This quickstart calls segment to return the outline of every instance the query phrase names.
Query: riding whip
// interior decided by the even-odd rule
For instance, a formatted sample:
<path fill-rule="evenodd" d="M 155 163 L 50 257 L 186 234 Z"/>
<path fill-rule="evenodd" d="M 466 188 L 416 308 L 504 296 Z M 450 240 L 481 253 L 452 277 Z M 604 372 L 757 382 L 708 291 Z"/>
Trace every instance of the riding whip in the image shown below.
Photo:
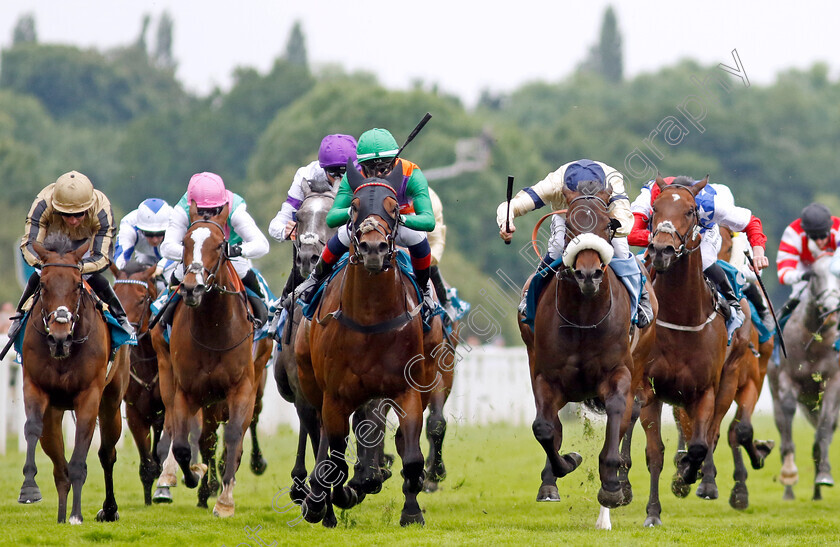
<path fill-rule="evenodd" d="M 13 336 L 10 336 L 8 341 L 0 352 L 0 362 L 4 358 L 13 345 L 15 340 L 20 333 L 20 329 L 18 329 Z M 21 325 L 21 329 L 22 327 L 24 325 Z"/>
<path fill-rule="evenodd" d="M 782 330 L 780 326 L 771 301 L 759 273 L 756 269 L 748 250 L 744 250 L 744 253 L 750 265 L 756 273 L 756 277 L 763 294 L 768 304 L 770 311 L 773 316 L 780 347 L 786 359 L 787 357 L 786 349 L 782 334 Z"/>
<path fill-rule="evenodd" d="M 175 296 L 178 292 L 179 285 L 173 292 L 169 299 L 166 301 L 159 311 L 155 316 L 150 322 L 148 327 L 147 332 L 151 332 L 152 330 L 160 320 L 165 312 L 169 307 L 175 299 Z"/>
<path fill-rule="evenodd" d="M 506 225 L 506 230 L 509 234 L 510 230 L 510 225 L 509 221 L 510 217 L 510 206 L 512 198 L 512 193 L 514 180 L 513 176 L 509 175 L 507 181 L 506 202 L 507 202 Z M 512 242 L 510 240 L 506 240 L 504 244 L 508 245 Z"/>
<path fill-rule="evenodd" d="M 399 157 L 404 148 L 410 143 L 423 128 L 426 124 L 432 117 L 432 116 L 428 111 L 421 120 L 408 136 L 405 142 L 399 149 L 395 157 Z"/>

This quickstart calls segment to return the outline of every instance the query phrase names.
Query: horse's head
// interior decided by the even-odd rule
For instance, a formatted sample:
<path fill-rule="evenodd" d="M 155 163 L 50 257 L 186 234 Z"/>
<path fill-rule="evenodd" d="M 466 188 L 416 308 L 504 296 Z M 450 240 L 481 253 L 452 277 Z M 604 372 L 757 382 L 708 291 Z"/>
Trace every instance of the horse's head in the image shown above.
<path fill-rule="evenodd" d="M 335 192 L 330 184 L 326 181 L 310 181 L 304 180 L 302 186 L 304 197 L 296 214 L 297 224 L 296 230 L 297 234 L 294 244 L 296 248 L 295 267 L 300 275 L 304 278 L 308 277 L 319 258 L 327 241 L 336 230 L 326 227 L 326 217 L 335 199 Z"/>
<path fill-rule="evenodd" d="M 349 185 L 355 194 L 351 204 L 350 220 L 352 224 L 351 245 L 351 255 L 354 262 L 362 261 L 366 269 L 372 273 L 378 273 L 389 267 L 394 250 L 394 245 L 399 217 L 399 206 L 397 198 L 397 192 L 403 177 L 401 164 L 398 162 L 390 174 L 384 179 L 374 177 L 366 179 L 353 167 L 352 162 L 348 161 L 347 173 Z"/>
<path fill-rule="evenodd" d="M 604 277 L 605 270 L 613 255 L 613 249 L 610 242 L 614 228 L 608 213 L 608 202 L 611 192 L 596 182 L 580 182 L 576 191 L 564 188 L 563 193 L 569 206 L 566 215 L 566 239 L 563 257 L 564 265 L 570 269 L 580 289 L 585 296 L 592 296 L 596 294 Z"/>
<path fill-rule="evenodd" d="M 61 359 L 69 356 L 74 328 L 77 322 L 84 288 L 81 271 L 81 262 L 90 245 L 89 240 L 73 251 L 71 239 L 62 234 L 55 234 L 48 237 L 43 245 L 37 242 L 32 245 L 42 264 L 40 287 L 40 304 L 48 347 L 53 358 Z"/>
<path fill-rule="evenodd" d="M 833 254 L 829 253 L 822 253 L 812 265 L 812 274 L 808 281 L 808 289 L 809 299 L 817 309 L 820 321 L 827 327 L 836 324 L 840 310 L 840 278 L 832 274 L 829 269 Z"/>
<path fill-rule="evenodd" d="M 157 287 L 155 281 L 155 276 L 157 269 L 157 265 L 147 266 L 135 261 L 131 261 L 125 265 L 124 269 L 115 271 L 114 291 L 123 306 L 129 321 L 134 327 L 138 335 L 142 334 L 144 325 L 148 325 L 151 315 L 150 303 L 157 297 Z"/>
<path fill-rule="evenodd" d="M 651 228 L 652 234 L 648 250 L 654 268 L 660 272 L 668 270 L 677 259 L 698 249 L 700 244 L 700 222 L 695 198 L 708 182 L 708 176 L 698 183 L 691 185 L 687 177 L 677 177 L 671 185 L 667 185 L 658 174 L 655 182 L 661 191 L 652 204 Z"/>
<path fill-rule="evenodd" d="M 229 205 L 225 204 L 220 210 L 199 213 L 194 202 L 190 205 L 190 224 L 183 241 L 183 253 L 184 275 L 180 290 L 181 295 L 188 306 L 195 307 L 199 305 L 204 294 L 217 283 L 217 276 L 222 275 L 222 267 L 226 257 L 227 240 L 225 227 L 229 214 Z"/>

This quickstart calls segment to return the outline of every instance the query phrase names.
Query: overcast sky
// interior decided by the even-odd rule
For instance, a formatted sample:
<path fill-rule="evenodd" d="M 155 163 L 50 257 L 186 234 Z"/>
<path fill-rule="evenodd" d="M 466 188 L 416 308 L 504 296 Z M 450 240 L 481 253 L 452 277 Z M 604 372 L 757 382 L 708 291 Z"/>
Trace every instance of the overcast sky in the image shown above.
<path fill-rule="evenodd" d="M 632 77 L 689 56 L 704 63 L 734 65 L 731 52 L 736 48 L 751 83 L 771 83 L 778 71 L 793 67 L 805 68 L 817 61 L 829 62 L 832 78 L 837 78 L 840 67 L 840 38 L 836 28 L 840 5 L 833 2 L 786 2 L 711 0 L 691 4 L 669 0 L 592 0 L 588 2 L 560 0 L 518 0 L 506 3 L 447 0 L 399 1 L 395 0 L 159 0 L 1 0 L 0 5 L 0 47 L 10 46 L 13 26 L 22 13 L 33 12 L 40 43 L 65 43 L 102 49 L 130 43 L 138 36 L 142 14 L 149 13 L 154 19 L 146 40 L 153 46 L 156 20 L 166 10 L 174 19 L 174 54 L 178 63 L 178 77 L 194 92 L 205 93 L 218 85 L 227 90 L 234 67 L 251 66 L 264 73 L 284 50 L 293 21 L 302 21 L 310 63 L 315 67 L 338 63 L 349 71 L 363 69 L 373 72 L 388 88 L 405 89 L 418 79 L 460 96 L 471 107 L 482 89 L 506 92 L 532 80 L 558 81 L 571 73 L 597 38 L 605 6 L 614 5 L 624 43 L 625 74 Z"/>

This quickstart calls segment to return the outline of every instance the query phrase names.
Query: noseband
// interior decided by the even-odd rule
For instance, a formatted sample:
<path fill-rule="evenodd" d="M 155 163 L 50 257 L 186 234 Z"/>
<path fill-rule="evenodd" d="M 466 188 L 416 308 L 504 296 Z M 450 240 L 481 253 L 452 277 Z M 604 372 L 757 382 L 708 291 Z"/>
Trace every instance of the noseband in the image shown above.
<path fill-rule="evenodd" d="M 396 193 L 392 187 L 386 184 L 377 182 L 364 183 L 355 190 L 354 195 L 358 194 L 361 189 L 368 189 L 364 197 L 367 202 L 360 207 L 361 211 L 356 210 L 349 220 L 347 225 L 350 232 L 353 253 L 350 259 L 350 264 L 357 264 L 364 259 L 359 249 L 361 236 L 371 231 L 376 231 L 384 237 L 388 245 L 388 250 L 384 259 L 384 270 L 389 267 L 395 251 L 395 241 L 399 224 L 400 213 L 398 208 L 396 217 L 391 217 L 390 213 L 382 205 L 386 197 L 391 197 L 397 200 Z M 388 226 L 389 232 L 385 231 L 381 223 L 371 218 L 374 214 L 380 216 Z M 360 212 L 365 216 L 359 221 Z M 361 202 L 363 196 L 359 196 Z"/>
<path fill-rule="evenodd" d="M 698 237 L 702 228 L 700 224 L 696 201 L 692 211 L 692 225 L 686 230 L 684 234 L 679 234 L 676 228 L 670 220 L 666 220 L 657 224 L 651 234 L 650 240 L 652 241 L 660 232 L 668 234 L 676 241 L 680 243 L 676 250 L 675 258 L 679 259 L 681 257 L 692 253 L 701 247 L 699 243 L 691 248 L 687 247 L 688 241 L 695 241 Z M 659 199 L 668 190 L 684 190 L 692 194 L 687 188 L 676 186 L 669 186 L 661 191 Z M 651 225 L 652 223 L 653 215 L 651 215 Z M 693 194 L 691 199 L 694 200 Z"/>
<path fill-rule="evenodd" d="M 141 280 L 127 279 L 116 279 L 113 284 L 118 285 L 122 284 L 129 285 L 138 285 L 143 287 L 146 291 L 146 292 L 143 302 L 144 310 L 139 322 L 131 323 L 136 330 L 138 339 L 147 332 L 142 330 L 143 322 L 143 318 L 147 317 L 147 323 L 151 321 L 151 315 L 152 317 L 151 308 L 146 304 L 150 304 L 152 298 L 149 292 L 149 283 Z"/>
<path fill-rule="evenodd" d="M 222 264 L 227 257 L 226 252 L 228 241 L 226 236 L 224 227 L 212 220 L 206 219 L 201 219 L 189 223 L 188 231 L 195 225 L 201 223 L 208 223 L 218 228 L 222 234 L 223 240 L 217 248 L 221 249 L 220 256 L 212 270 L 205 267 L 202 263 L 194 262 L 187 266 L 185 266 L 184 275 L 191 273 L 199 277 L 206 272 L 207 277 L 202 284 L 206 286 L 208 293 L 214 289 L 225 294 L 238 294 L 238 291 L 230 291 L 221 286 L 216 283 L 216 278 Z"/>
<path fill-rule="evenodd" d="M 47 335 L 51 332 L 49 325 L 52 320 L 61 324 L 70 323 L 70 333 L 73 334 L 79 315 L 80 304 L 84 294 L 84 282 L 81 280 L 78 286 L 80 293 L 77 299 L 74 312 L 70 312 L 66 306 L 59 306 L 48 314 L 46 314 L 44 307 L 41 307 L 42 320 L 45 330 L 42 334 Z M 67 267 L 76 269 L 80 272 L 83 270 L 81 264 L 51 263 L 44 263 L 41 268 L 54 267 Z M 85 341 L 87 337 L 85 338 L 74 342 L 80 343 Z"/>

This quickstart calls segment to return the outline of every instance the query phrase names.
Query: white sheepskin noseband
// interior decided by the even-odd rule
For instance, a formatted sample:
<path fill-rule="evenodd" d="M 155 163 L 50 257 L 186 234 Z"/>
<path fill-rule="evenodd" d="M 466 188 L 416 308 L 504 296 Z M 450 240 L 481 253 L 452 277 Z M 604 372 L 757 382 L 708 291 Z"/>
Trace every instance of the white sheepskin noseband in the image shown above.
<path fill-rule="evenodd" d="M 595 250 L 599 254 L 601 259 L 604 264 L 609 264 L 614 254 L 614 250 L 611 244 L 602 238 L 592 233 L 585 233 L 577 236 L 569 242 L 563 253 L 563 262 L 566 267 L 573 268 L 577 256 L 580 251 L 587 249 Z"/>

